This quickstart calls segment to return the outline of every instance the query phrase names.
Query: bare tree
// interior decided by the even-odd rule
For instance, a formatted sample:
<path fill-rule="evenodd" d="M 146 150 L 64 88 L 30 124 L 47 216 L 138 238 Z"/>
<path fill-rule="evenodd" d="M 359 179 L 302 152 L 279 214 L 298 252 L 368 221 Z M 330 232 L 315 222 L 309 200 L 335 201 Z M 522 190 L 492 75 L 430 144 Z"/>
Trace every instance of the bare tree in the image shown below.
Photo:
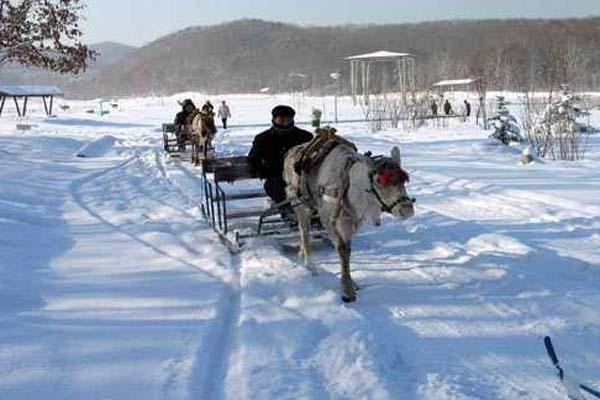
<path fill-rule="evenodd" d="M 26 66 L 39 67 L 61 73 L 78 73 L 86 68 L 88 61 L 96 58 L 97 54 L 81 42 L 82 32 L 79 26 L 80 17 L 84 6 L 80 0 L 0 0 L 0 67 L 10 62 Z"/>
<path fill-rule="evenodd" d="M 586 86 L 586 71 L 592 70 L 594 69 L 589 67 L 589 59 L 585 54 L 583 49 L 576 43 L 570 39 L 566 46 L 565 52 L 565 56 L 566 82 L 562 82 L 568 84 L 572 87 L 581 90 L 585 90 Z"/>
<path fill-rule="evenodd" d="M 535 93 L 532 89 L 524 90 L 524 104 L 522 112 L 522 122 L 527 142 L 537 156 L 545 158 L 553 146 L 553 137 L 551 133 L 551 124 L 544 120 L 544 110 L 550 107 L 550 97 L 536 98 Z"/>

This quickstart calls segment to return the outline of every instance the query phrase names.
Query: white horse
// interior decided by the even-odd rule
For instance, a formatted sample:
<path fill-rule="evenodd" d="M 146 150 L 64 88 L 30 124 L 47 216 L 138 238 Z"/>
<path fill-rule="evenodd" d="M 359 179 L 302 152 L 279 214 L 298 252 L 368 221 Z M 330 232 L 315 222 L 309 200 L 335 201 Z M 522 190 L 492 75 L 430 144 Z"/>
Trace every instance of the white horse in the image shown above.
<path fill-rule="evenodd" d="M 303 144 L 290 150 L 286 156 L 284 170 L 284 175 L 287 185 L 287 194 L 292 203 L 301 203 L 293 208 L 298 218 L 301 241 L 299 256 L 304 259 L 305 264 L 314 274 L 315 270 L 310 261 L 310 225 L 312 210 L 316 209 L 321 221 L 337 250 L 341 264 L 342 301 L 347 302 L 355 301 L 358 287 L 352 279 L 350 272 L 351 239 L 365 220 L 370 220 L 378 227 L 382 212 L 390 213 L 402 220 L 412 217 L 414 213 L 414 199 L 409 198 L 405 186 L 409 179 L 408 175 L 401 167 L 400 152 L 398 148 L 394 147 L 391 158 L 385 157 L 372 158 L 368 156 L 359 154 L 353 146 L 346 144 L 339 144 L 317 165 L 305 172 L 299 174 L 295 167 L 301 159 L 307 144 Z"/>
<path fill-rule="evenodd" d="M 217 130 L 214 120 L 214 113 L 206 111 L 198 111 L 193 118 L 190 126 L 191 134 L 192 153 L 191 162 L 196 165 L 198 165 L 202 159 L 206 159 L 210 150 L 212 149 L 212 141 Z"/>

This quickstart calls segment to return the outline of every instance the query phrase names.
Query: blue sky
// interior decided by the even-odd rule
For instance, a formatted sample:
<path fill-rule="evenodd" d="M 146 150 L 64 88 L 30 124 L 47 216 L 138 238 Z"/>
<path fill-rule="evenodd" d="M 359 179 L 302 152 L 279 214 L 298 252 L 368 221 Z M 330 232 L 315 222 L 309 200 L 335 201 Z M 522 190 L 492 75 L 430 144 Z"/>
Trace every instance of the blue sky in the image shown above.
<path fill-rule="evenodd" d="M 348 23 L 390 23 L 413 22 L 445 19 L 535 17 L 553 18 L 560 17 L 580 17 L 600 14 L 600 0 L 411 0 L 205 0 L 87 0 L 86 20 L 84 24 L 87 41 L 91 43 L 110 40 L 130 44 L 141 45 L 173 31 L 196 25 L 208 25 L 243 18 L 253 18 L 296 23 L 302 25 L 336 25 Z"/>

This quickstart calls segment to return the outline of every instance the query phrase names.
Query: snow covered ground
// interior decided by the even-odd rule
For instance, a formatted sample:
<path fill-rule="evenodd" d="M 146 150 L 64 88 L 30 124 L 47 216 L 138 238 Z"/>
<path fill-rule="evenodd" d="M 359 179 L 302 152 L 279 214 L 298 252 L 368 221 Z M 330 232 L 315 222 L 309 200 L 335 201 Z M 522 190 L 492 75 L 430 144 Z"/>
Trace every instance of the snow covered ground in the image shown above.
<path fill-rule="evenodd" d="M 71 109 L 47 120 L 31 103 L 30 131 L 16 131 L 17 117 L 9 114 L 0 118 L 0 399 L 565 399 L 565 394 L 543 350 L 542 336 L 552 335 L 568 370 L 589 386 L 600 388 L 600 137 L 592 138 L 587 160 L 573 163 L 551 161 L 520 166 L 518 151 L 493 144 L 474 123 L 451 122 L 446 128 L 422 128 L 416 132 L 387 131 L 372 135 L 362 123 L 339 125 L 339 132 L 366 150 L 382 153 L 399 143 L 411 178 L 410 193 L 417 198 L 417 216 L 402 224 L 387 217 L 380 229 L 366 227 L 355 241 L 352 263 L 355 278 L 362 286 L 357 303 L 345 306 L 340 300 L 337 257 L 329 247 L 317 247 L 315 257 L 320 273 L 315 278 L 298 264 L 294 250 L 271 240 L 256 239 L 240 254 L 232 257 L 201 218 L 199 170 L 161 153 L 160 123 L 171 120 L 178 107 L 174 100 L 190 95 L 200 104 L 202 95 L 190 94 L 173 97 L 121 100 L 118 109 L 103 117 L 84 112 L 96 104 L 70 101 Z M 332 99 L 240 95 L 223 97 L 231 104 L 235 125 L 268 122 L 271 106 L 289 101 L 299 109 L 299 120 L 307 120 L 312 107 L 325 108 L 327 118 L 331 118 Z M 241 128 L 219 133 L 216 141 L 220 154 L 244 154 L 260 128 Z M 343 97 L 340 107 L 341 118 L 359 118 L 362 112 Z M 600 126 L 600 112 L 593 117 Z"/>

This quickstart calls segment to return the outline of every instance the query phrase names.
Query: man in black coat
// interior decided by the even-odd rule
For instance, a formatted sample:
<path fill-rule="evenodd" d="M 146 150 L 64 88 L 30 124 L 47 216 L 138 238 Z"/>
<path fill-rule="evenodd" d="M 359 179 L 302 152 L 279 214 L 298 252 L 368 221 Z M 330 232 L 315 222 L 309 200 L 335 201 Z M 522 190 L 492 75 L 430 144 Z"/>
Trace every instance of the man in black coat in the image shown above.
<path fill-rule="evenodd" d="M 187 99 L 182 102 L 178 103 L 181 105 L 182 109 L 178 114 L 177 112 L 174 122 L 178 127 L 186 125 L 191 123 L 191 117 L 196 109 L 196 107 L 191 99 Z"/>
<path fill-rule="evenodd" d="M 465 117 L 468 119 L 470 117 L 471 113 L 471 104 L 467 101 L 469 100 L 464 100 L 465 108 Z"/>
<path fill-rule="evenodd" d="M 435 100 L 433 100 L 431 104 L 431 109 L 433 118 L 438 116 L 438 106 Z"/>
<path fill-rule="evenodd" d="M 176 126 L 176 136 L 180 151 L 185 151 L 186 142 L 190 139 L 188 130 L 188 126 L 192 123 L 192 120 L 198 111 L 195 105 L 191 99 L 187 99 L 179 103 L 182 107 L 182 110 L 178 113 L 176 115 L 174 122 Z"/>
<path fill-rule="evenodd" d="M 452 114 L 453 113 L 451 104 L 450 103 L 448 99 L 446 99 L 444 104 L 443 106 L 445 115 L 448 116 Z"/>
<path fill-rule="evenodd" d="M 310 141 L 314 137 L 310 132 L 297 128 L 294 124 L 295 111 L 289 106 L 282 105 L 275 107 L 272 111 L 272 127 L 266 131 L 261 133 L 254 138 L 253 144 L 248 156 L 249 161 L 258 173 L 261 179 L 265 179 L 264 188 L 268 196 L 276 203 L 287 200 L 285 190 L 286 184 L 283 177 L 284 161 L 285 155 L 287 151 L 296 146 Z"/>

